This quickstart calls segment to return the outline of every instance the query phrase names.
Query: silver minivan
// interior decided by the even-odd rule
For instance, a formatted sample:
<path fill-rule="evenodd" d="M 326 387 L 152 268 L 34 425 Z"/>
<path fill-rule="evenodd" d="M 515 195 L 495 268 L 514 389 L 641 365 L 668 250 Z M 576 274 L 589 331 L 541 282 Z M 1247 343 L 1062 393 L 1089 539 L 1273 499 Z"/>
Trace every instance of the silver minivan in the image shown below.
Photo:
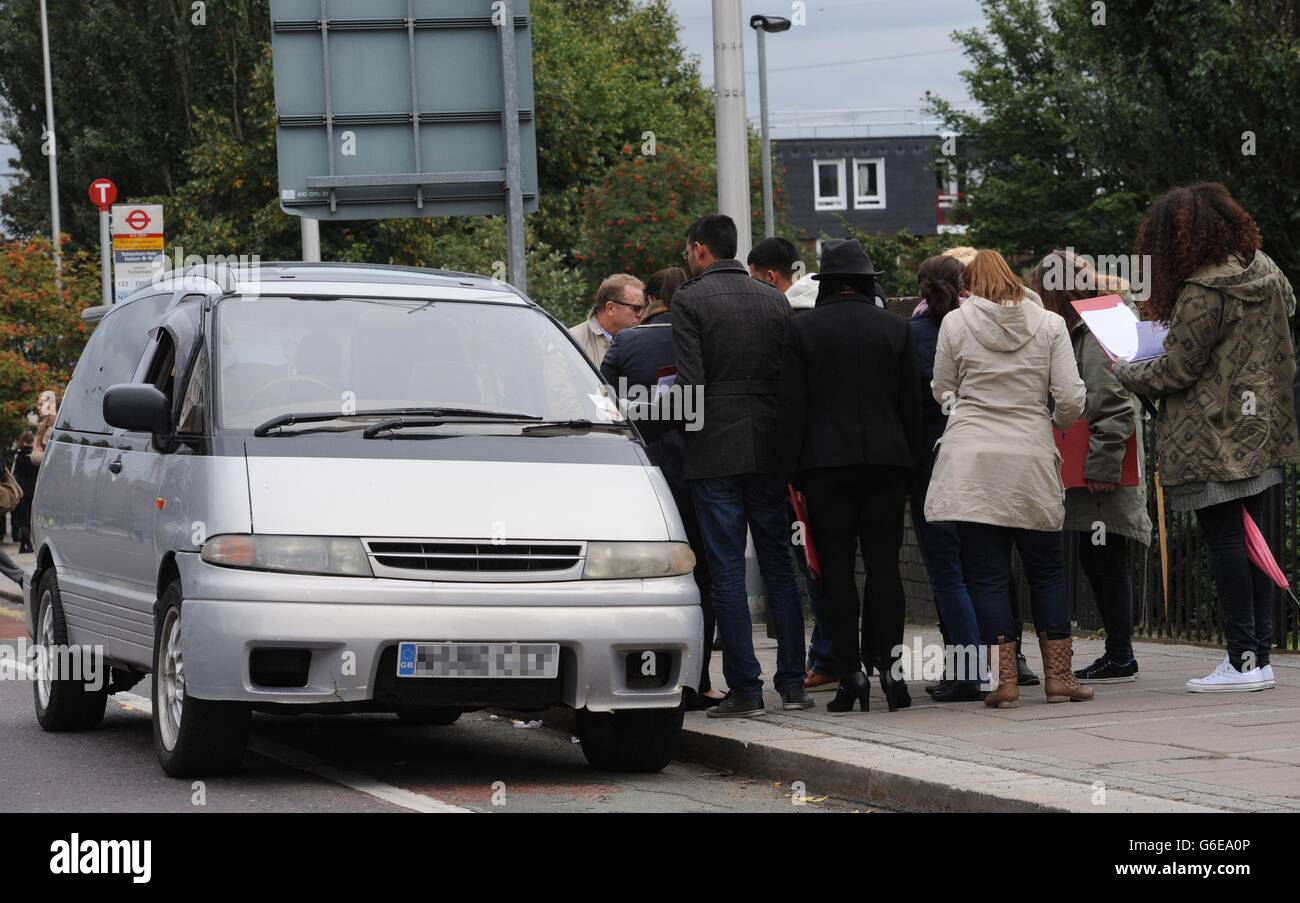
<path fill-rule="evenodd" d="M 28 625 L 39 647 L 93 649 L 112 676 L 98 687 L 45 668 L 34 682 L 36 714 L 45 730 L 90 729 L 101 722 L 107 697 L 152 676 L 154 738 L 162 768 L 173 777 L 213 774 L 239 767 L 253 711 L 389 712 L 414 725 L 449 725 L 465 712 L 494 706 L 523 711 L 572 706 L 585 757 L 598 769 L 655 771 L 669 762 L 682 722 L 682 688 L 697 686 L 703 639 L 694 560 L 669 489 L 608 387 L 556 320 L 508 285 L 477 276 L 393 267 L 287 263 L 237 270 L 207 267 L 160 281 L 104 312 L 76 366 L 35 491 L 33 526 L 38 563 L 27 593 Z"/>

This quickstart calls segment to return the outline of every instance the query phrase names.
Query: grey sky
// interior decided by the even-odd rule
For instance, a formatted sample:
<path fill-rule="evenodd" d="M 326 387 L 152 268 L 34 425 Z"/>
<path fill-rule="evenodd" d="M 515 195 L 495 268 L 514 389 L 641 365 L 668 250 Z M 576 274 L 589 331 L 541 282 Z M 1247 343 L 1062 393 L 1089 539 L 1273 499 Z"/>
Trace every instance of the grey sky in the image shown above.
<path fill-rule="evenodd" d="M 807 23 L 784 33 L 767 36 L 770 108 L 775 113 L 815 110 L 853 110 L 917 107 L 927 89 L 956 103 L 970 103 L 959 73 L 967 61 L 951 38 L 952 32 L 983 25 L 983 17 L 978 0 L 806 0 Z M 705 84 L 713 83 L 711 0 L 671 0 L 681 23 L 681 39 L 689 51 L 699 56 Z M 755 34 L 745 25 L 746 95 L 752 117 L 759 112 Z M 742 0 L 745 23 L 752 14 L 791 16 L 792 0 Z M 804 112 L 800 117 L 778 116 L 773 125 L 795 126 L 834 120 L 841 117 L 814 116 Z M 897 120 L 899 115 L 881 113 L 861 118 Z M 883 126 L 872 130 L 875 135 L 896 133 Z"/>

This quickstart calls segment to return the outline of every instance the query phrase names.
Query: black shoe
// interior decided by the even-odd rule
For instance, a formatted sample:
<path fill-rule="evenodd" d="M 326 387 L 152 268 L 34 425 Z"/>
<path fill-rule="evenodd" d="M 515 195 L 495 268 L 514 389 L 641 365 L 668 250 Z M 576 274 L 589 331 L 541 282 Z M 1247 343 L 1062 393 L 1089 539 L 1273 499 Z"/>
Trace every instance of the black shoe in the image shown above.
<path fill-rule="evenodd" d="M 20 547 L 19 552 L 21 554 L 34 554 L 34 549 L 31 545 L 28 545 Z"/>
<path fill-rule="evenodd" d="M 800 686 L 780 692 L 783 710 L 793 710 L 814 708 L 815 703 L 811 696 Z"/>
<path fill-rule="evenodd" d="M 867 675 L 859 671 L 852 674 L 841 677 L 840 684 L 835 696 L 826 706 L 828 712 L 838 714 L 851 713 L 856 702 L 864 713 L 869 711 L 869 696 L 870 690 Z"/>
<path fill-rule="evenodd" d="M 1040 684 L 1040 678 L 1029 667 L 1023 654 L 1018 654 L 1017 657 L 1018 686 L 1035 686 Z"/>
<path fill-rule="evenodd" d="M 1124 664 L 1118 664 L 1104 655 L 1090 665 L 1073 673 L 1081 684 L 1097 684 L 1127 682 L 1135 681 L 1138 675 L 1139 669 L 1135 658 Z"/>
<path fill-rule="evenodd" d="M 911 698 L 905 681 L 893 678 L 892 669 L 883 669 L 878 673 L 882 692 L 885 697 L 889 711 L 894 712 L 901 708 L 907 708 L 911 706 Z"/>
<path fill-rule="evenodd" d="M 725 697 L 717 698 L 711 697 L 699 692 L 691 692 L 685 702 L 684 707 L 686 711 L 704 711 L 721 703 Z"/>
<path fill-rule="evenodd" d="M 949 692 L 954 684 L 959 682 L 945 678 L 936 684 L 928 685 L 924 688 L 925 692 L 933 697 L 943 693 Z"/>
<path fill-rule="evenodd" d="M 934 701 L 940 703 L 949 703 L 973 701 L 979 701 L 982 697 L 978 682 L 966 682 L 952 681 L 946 689 L 931 694 Z"/>
<path fill-rule="evenodd" d="M 713 718 L 744 717 L 761 717 L 767 713 L 761 696 L 751 697 L 742 697 L 729 692 L 725 698 L 706 710 L 706 716 Z"/>

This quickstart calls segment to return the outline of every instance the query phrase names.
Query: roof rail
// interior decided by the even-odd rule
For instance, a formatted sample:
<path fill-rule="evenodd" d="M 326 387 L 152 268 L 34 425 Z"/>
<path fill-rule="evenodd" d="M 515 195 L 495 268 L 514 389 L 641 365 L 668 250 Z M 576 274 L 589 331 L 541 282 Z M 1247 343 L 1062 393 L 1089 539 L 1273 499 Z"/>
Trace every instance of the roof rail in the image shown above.
<path fill-rule="evenodd" d="M 195 265 L 185 269 L 182 274 L 182 279 L 186 283 L 193 279 L 201 279 L 215 284 L 223 294 L 232 294 L 238 290 L 238 280 L 234 269 L 226 264 L 204 264 Z"/>

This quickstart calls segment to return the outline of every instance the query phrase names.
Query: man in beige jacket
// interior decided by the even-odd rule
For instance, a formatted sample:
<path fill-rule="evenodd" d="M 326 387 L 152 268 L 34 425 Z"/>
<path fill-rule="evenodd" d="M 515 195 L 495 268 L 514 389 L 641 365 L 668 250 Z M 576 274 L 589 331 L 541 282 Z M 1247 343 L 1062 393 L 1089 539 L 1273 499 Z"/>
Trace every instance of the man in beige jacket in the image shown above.
<path fill-rule="evenodd" d="M 586 319 L 568 330 L 588 358 L 599 368 L 609 348 L 615 334 L 623 329 L 637 326 L 646 308 L 646 302 L 643 283 L 634 276 L 626 274 L 616 274 L 606 278 L 599 286 L 593 308 Z"/>

